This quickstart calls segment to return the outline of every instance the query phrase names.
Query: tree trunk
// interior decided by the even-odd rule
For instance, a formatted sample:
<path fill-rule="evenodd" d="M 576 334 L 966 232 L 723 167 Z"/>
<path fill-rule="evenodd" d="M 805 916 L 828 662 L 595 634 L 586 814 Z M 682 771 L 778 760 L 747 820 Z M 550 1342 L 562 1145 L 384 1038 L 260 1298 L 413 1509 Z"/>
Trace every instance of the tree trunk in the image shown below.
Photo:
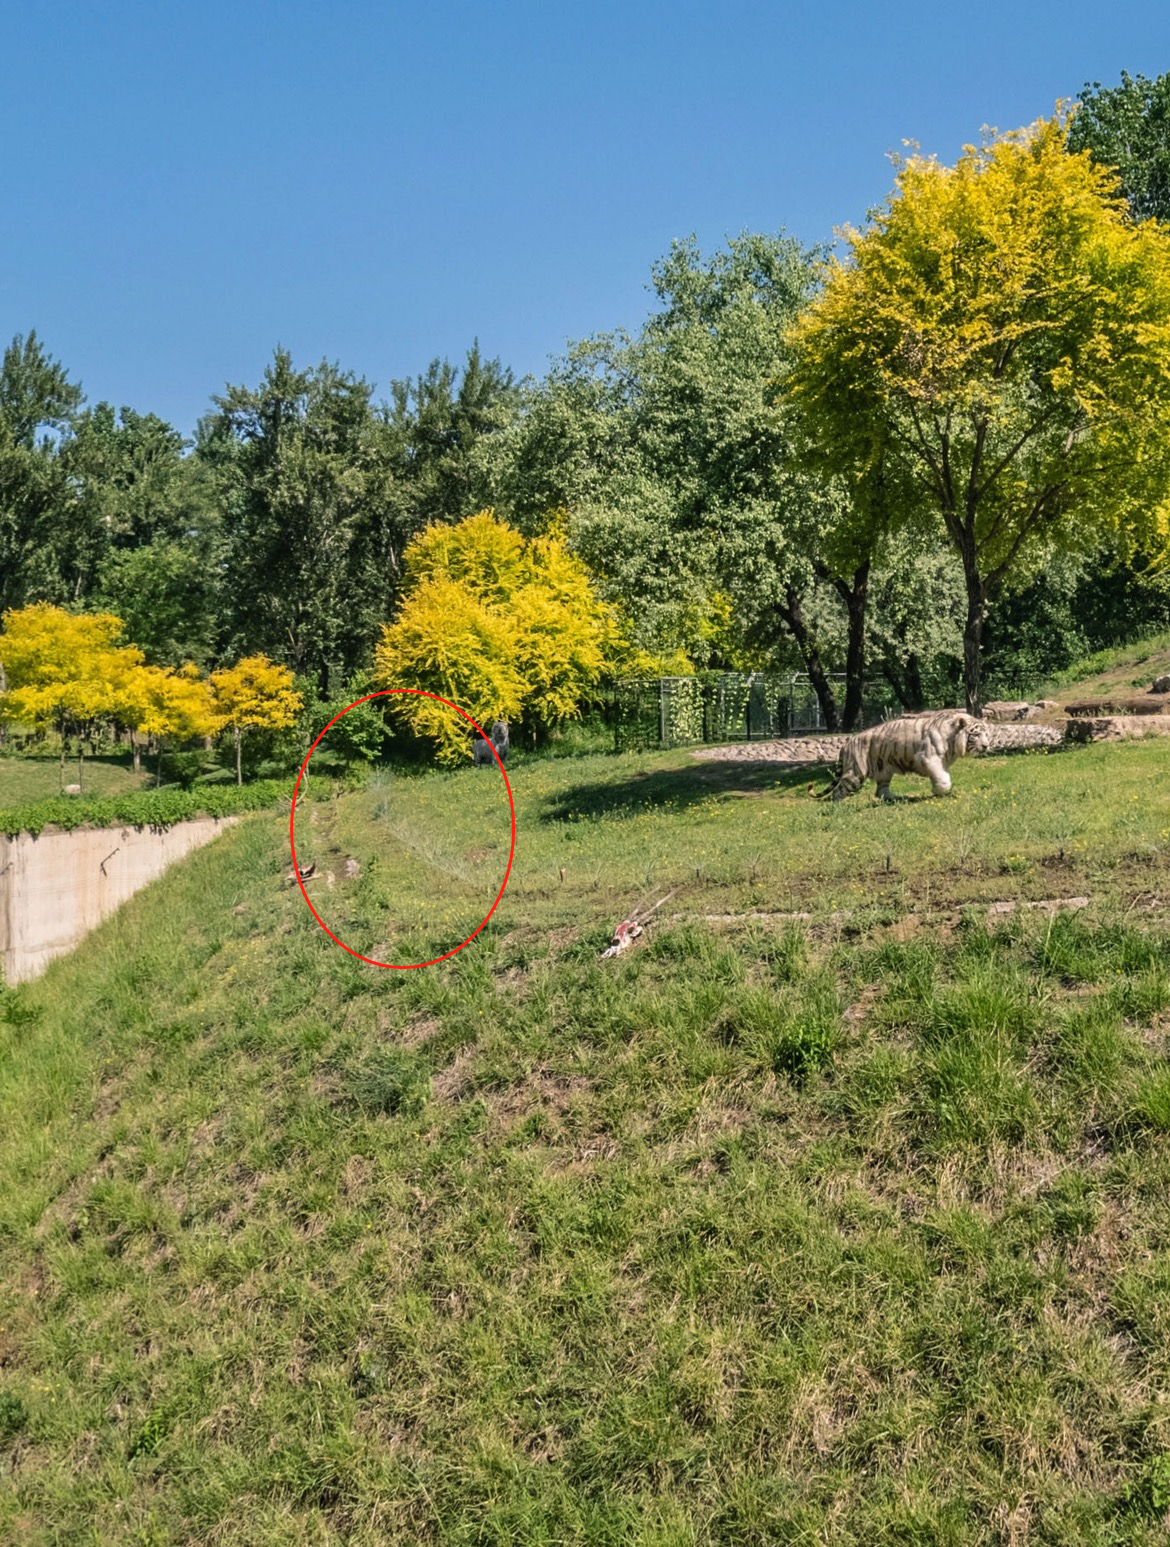
<path fill-rule="evenodd" d="M 982 712 L 981 672 L 982 666 L 982 640 L 986 601 L 984 588 L 978 573 L 968 566 L 966 575 L 968 607 L 963 639 L 964 657 L 964 683 L 967 713 L 979 716 Z"/>
<path fill-rule="evenodd" d="M 906 708 L 916 711 L 925 707 L 925 698 L 922 684 L 919 657 L 916 652 L 909 652 L 905 665 L 905 682 L 907 695 Z"/>
<path fill-rule="evenodd" d="M 136 774 L 141 772 L 141 752 L 136 732 L 132 730 L 130 733 L 133 762 L 133 770 Z"/>
<path fill-rule="evenodd" d="M 84 743 L 83 739 L 79 736 L 77 744 L 78 762 L 78 784 L 80 790 L 83 786 L 83 757 Z"/>
<path fill-rule="evenodd" d="M 156 789 L 161 786 L 161 765 L 163 753 L 163 745 L 160 737 L 158 744 L 156 766 Z"/>
<path fill-rule="evenodd" d="M 242 741 L 242 731 L 240 726 L 233 727 L 234 733 L 236 756 L 237 784 L 242 786 L 242 757 L 241 753 Z"/>
<path fill-rule="evenodd" d="M 791 632 L 805 662 L 806 670 L 821 707 L 827 730 L 834 732 L 839 729 L 839 716 L 834 694 L 803 613 L 800 596 L 795 587 L 787 586 L 785 594 L 785 601 L 777 607 L 781 617 Z"/>
<path fill-rule="evenodd" d="M 865 668 L 865 636 L 869 571 L 870 565 L 867 559 L 855 572 L 850 587 L 839 581 L 838 588 L 846 607 L 848 619 L 848 632 L 846 674 L 846 693 L 842 728 L 851 732 L 860 729 L 863 711 L 864 674 Z"/>

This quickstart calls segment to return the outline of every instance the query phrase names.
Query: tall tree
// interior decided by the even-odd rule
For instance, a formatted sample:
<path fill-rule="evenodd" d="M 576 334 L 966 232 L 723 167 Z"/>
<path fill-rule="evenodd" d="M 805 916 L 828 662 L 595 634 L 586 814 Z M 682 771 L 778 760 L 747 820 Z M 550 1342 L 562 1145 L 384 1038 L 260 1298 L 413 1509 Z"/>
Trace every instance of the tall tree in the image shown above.
<path fill-rule="evenodd" d="M 517 413 L 520 394 L 510 370 L 497 359 L 484 360 L 475 340 L 460 371 L 446 360 L 434 359 L 422 376 L 393 381 L 390 400 L 381 413 L 401 506 L 403 524 L 412 535 L 434 521 L 457 521 L 471 516 L 488 503 L 484 469 L 479 454 L 480 441 L 507 428 Z"/>
<path fill-rule="evenodd" d="M 787 334 L 815 287 L 812 259 L 790 238 L 744 234 L 707 259 L 692 241 L 676 243 L 651 274 L 659 306 L 636 337 L 605 334 L 576 347 L 529 406 L 520 429 L 505 439 L 498 487 L 502 502 L 523 524 L 535 520 L 541 503 L 565 503 L 572 513 L 574 542 L 616 598 L 640 612 L 649 627 L 699 660 L 713 646 L 705 612 L 715 590 L 732 597 L 741 633 L 771 654 L 794 642 L 831 725 L 855 725 L 861 713 L 866 604 L 874 523 L 840 483 L 805 474 L 794 455 L 794 428 L 776 393 L 788 363 Z M 823 649 L 819 590 L 833 596 L 846 614 L 848 682 L 842 711 Z"/>
<path fill-rule="evenodd" d="M 850 262 L 831 264 L 825 287 L 794 331 L 798 362 L 785 390 L 802 407 L 821 465 L 847 476 L 859 491 L 892 486 L 900 519 L 930 511 L 962 565 L 966 592 L 964 676 L 968 709 L 980 708 L 983 626 L 989 600 L 1047 549 L 1098 546 L 1108 534 L 1124 547 L 1166 547 L 1170 490 L 1170 445 L 1163 430 L 1170 410 L 1170 237 L 1153 222 L 1132 224 L 1114 193 L 1113 175 L 1067 148 L 1066 123 L 1058 117 L 969 149 L 952 169 L 918 155 L 901 163 L 895 193 L 864 233 L 850 232 Z"/>
<path fill-rule="evenodd" d="M 16 608 L 35 600 L 59 601 L 76 600 L 84 587 L 85 561 L 78 563 L 75 498 L 59 454 L 59 439 L 67 431 L 82 402 L 81 388 L 70 380 L 64 368 L 48 355 L 34 332 L 14 337 L 0 360 L 0 609 Z"/>
<path fill-rule="evenodd" d="M 1079 103 L 1069 130 L 1069 148 L 1075 152 L 1088 150 L 1098 163 L 1116 169 L 1133 217 L 1138 220 L 1153 218 L 1170 223 L 1170 71 L 1151 81 L 1141 74 L 1131 76 L 1123 70 L 1120 85 L 1103 89 L 1098 82 L 1087 83 L 1077 98 Z"/>
<path fill-rule="evenodd" d="M 223 517 L 226 630 L 230 654 L 266 652 L 311 676 L 328 692 L 330 674 L 339 679 L 359 661 L 371 643 L 377 618 L 384 617 L 395 580 L 371 562 L 370 543 L 379 530 L 386 475 L 370 404 L 370 385 L 326 362 L 313 369 L 296 370 L 287 351 L 278 349 L 258 388 L 230 387 L 200 426 L 199 457 L 212 471 Z"/>

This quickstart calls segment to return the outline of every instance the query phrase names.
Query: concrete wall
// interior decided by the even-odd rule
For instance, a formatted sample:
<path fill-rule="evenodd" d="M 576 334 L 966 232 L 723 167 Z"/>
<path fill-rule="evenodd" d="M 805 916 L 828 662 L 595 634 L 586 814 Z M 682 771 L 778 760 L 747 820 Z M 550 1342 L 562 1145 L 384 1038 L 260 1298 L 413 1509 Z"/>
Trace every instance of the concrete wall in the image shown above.
<path fill-rule="evenodd" d="M 239 818 L 205 819 L 183 822 L 165 829 L 122 827 L 0 837 L 0 968 L 5 982 L 11 985 L 40 975 L 52 958 L 66 952 L 131 895 L 161 874 L 175 861 L 211 840 Z"/>

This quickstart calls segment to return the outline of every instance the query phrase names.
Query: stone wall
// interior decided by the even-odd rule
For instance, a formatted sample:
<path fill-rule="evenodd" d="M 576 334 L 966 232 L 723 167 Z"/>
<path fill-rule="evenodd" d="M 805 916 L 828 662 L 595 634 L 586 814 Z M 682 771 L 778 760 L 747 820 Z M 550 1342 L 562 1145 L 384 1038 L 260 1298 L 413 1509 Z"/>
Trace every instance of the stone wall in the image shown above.
<path fill-rule="evenodd" d="M 205 819 L 186 821 L 164 829 L 130 827 L 91 829 L 0 837 L 0 970 L 6 983 L 15 984 L 40 975 L 52 958 L 67 952 L 132 894 L 163 873 L 173 862 L 210 841 L 239 818 Z"/>
<path fill-rule="evenodd" d="M 693 755 L 702 760 L 753 762 L 774 762 L 798 765 L 837 763 L 846 735 L 826 733 L 810 737 L 798 737 L 697 749 Z M 1036 748 L 1060 744 L 1065 734 L 1062 726 L 1021 723 L 987 724 L 991 753 Z"/>

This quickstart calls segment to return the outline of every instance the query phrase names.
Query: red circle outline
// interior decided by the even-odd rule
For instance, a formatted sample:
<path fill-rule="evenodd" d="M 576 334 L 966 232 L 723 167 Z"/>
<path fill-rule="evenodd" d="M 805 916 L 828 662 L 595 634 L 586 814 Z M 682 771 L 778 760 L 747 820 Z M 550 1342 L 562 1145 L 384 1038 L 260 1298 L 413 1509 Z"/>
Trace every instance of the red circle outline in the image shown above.
<path fill-rule="evenodd" d="M 480 725 L 458 705 L 436 694 L 414 688 L 394 688 L 373 693 L 354 701 L 330 720 L 314 741 L 301 765 L 294 787 L 289 827 L 294 875 L 306 903 L 320 927 L 340 947 L 364 962 L 390 970 L 413 970 L 437 964 L 458 953 L 480 933 L 496 910 L 508 883 L 514 856 L 516 837 L 516 819 L 513 795 L 507 775 L 494 743 Z M 505 877 L 491 907 L 478 927 L 458 946 L 431 961 L 421 963 L 393 964 L 366 957 L 347 945 L 329 930 L 313 906 L 302 881 L 296 855 L 294 825 L 299 787 L 310 759 L 318 744 L 333 724 L 358 705 L 378 697 L 406 694 L 429 697 L 453 709 L 465 719 L 491 747 L 507 791 L 511 822 L 511 844 Z"/>

